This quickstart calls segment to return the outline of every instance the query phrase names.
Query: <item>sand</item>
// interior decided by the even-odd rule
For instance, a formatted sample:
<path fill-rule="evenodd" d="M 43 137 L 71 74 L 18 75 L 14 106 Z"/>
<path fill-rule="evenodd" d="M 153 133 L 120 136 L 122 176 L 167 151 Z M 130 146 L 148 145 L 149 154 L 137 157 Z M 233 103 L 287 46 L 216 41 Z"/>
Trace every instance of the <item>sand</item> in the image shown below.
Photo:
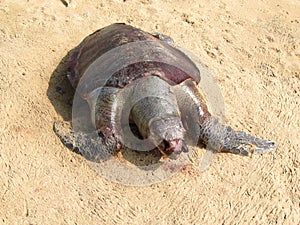
<path fill-rule="evenodd" d="M 1 0 L 0 5 L 0 191 L 0 224 L 300 224 L 300 156 L 299 152 L 300 114 L 300 49 L 299 18 L 300 2 L 295 0 L 234 1 L 230 0 L 205 1 L 112 0 L 94 1 L 72 0 L 68 7 L 59 0 L 47 1 L 39 0 L 15 1 Z M 218 154 L 210 168 L 201 174 L 193 167 L 189 167 L 163 182 L 144 187 L 129 187 L 114 183 L 100 176 L 90 168 L 83 157 L 68 150 L 55 135 L 52 128 L 55 120 L 67 120 L 71 118 L 71 108 L 69 104 L 73 92 L 65 76 L 65 57 L 70 50 L 79 44 L 84 37 L 98 29 L 116 22 L 124 22 L 151 32 L 159 32 L 171 36 L 179 46 L 190 50 L 202 60 L 215 75 L 225 100 L 227 123 L 236 129 L 244 130 L 254 135 L 275 141 L 279 146 L 277 151 L 268 154 L 245 157 L 228 154 Z M 62 88 L 65 93 L 61 94 L 56 91 L 57 86 Z"/>

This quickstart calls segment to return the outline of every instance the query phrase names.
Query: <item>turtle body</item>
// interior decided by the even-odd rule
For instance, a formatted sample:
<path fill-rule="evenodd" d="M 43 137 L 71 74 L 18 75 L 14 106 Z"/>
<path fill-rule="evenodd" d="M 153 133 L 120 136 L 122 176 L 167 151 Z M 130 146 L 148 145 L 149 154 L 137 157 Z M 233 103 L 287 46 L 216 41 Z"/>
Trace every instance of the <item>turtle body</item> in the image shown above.
<path fill-rule="evenodd" d="M 68 63 L 68 78 L 79 95 L 89 103 L 92 121 L 97 132 L 96 136 L 91 138 L 82 133 L 73 131 L 63 132 L 63 124 L 56 122 L 54 128 L 55 132 L 66 146 L 82 154 L 93 161 L 102 160 L 104 155 L 110 156 L 116 153 L 125 145 L 136 150 L 147 151 L 157 147 L 163 156 L 176 160 L 183 152 L 189 152 L 187 145 L 203 145 L 210 153 L 227 152 L 244 155 L 259 154 L 275 150 L 277 146 L 274 142 L 261 139 L 241 131 L 235 131 L 229 126 L 224 125 L 209 112 L 205 97 L 197 85 L 200 81 L 201 72 L 194 62 L 184 53 L 172 46 L 172 39 L 164 35 L 148 33 L 129 25 L 117 23 L 101 29 L 85 38 L 72 54 Z M 117 56 L 113 60 L 110 55 Z"/>

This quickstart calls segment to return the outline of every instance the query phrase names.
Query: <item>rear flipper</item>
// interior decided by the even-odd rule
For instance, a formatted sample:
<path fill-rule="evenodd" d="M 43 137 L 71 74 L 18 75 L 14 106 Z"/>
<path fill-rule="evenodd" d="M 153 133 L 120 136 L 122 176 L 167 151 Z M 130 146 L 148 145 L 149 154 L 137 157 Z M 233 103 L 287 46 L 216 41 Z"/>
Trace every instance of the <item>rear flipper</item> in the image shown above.
<path fill-rule="evenodd" d="M 98 162 L 106 160 L 116 153 L 119 148 L 117 141 L 112 138 L 109 138 L 96 131 L 89 133 L 77 132 L 72 129 L 70 122 L 64 122 L 56 121 L 54 124 L 54 130 L 57 136 L 59 137 L 63 144 L 71 150 L 84 156 L 88 160 L 95 162 Z"/>

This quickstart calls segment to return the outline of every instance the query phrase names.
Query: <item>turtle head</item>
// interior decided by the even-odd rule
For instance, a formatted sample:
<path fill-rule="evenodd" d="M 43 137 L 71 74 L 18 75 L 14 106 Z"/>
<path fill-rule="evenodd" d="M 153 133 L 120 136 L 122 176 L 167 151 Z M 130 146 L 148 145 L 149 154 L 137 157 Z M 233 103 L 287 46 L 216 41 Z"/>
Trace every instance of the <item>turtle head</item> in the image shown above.
<path fill-rule="evenodd" d="M 168 156 L 172 159 L 177 159 L 182 151 L 186 151 L 186 147 L 184 142 L 184 138 L 185 130 L 182 123 L 181 119 L 178 117 L 168 117 L 166 118 L 154 118 L 150 121 L 149 128 L 150 136 L 155 144 L 164 156 Z"/>
<path fill-rule="evenodd" d="M 181 115 L 174 90 L 170 84 L 159 77 L 155 76 L 146 76 L 143 78 L 139 79 L 133 87 L 130 98 L 132 105 L 130 116 L 138 128 L 141 135 L 144 139 L 149 139 L 161 152 L 165 156 L 176 158 L 180 154 L 183 149 L 185 132 L 181 119 Z"/>

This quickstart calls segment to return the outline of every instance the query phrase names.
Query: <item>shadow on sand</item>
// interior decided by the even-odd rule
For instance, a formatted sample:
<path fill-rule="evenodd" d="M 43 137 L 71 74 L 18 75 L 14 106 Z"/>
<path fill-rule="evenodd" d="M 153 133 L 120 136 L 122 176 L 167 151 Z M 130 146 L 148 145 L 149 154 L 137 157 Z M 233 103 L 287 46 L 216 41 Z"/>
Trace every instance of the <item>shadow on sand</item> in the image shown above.
<path fill-rule="evenodd" d="M 64 56 L 53 72 L 51 76 L 49 81 L 49 85 L 47 90 L 47 94 L 48 98 L 54 107 L 56 111 L 63 119 L 64 120 L 70 121 L 72 117 L 72 104 L 73 98 L 75 91 L 67 78 L 67 64 L 69 56 L 71 55 L 74 50 L 73 48 L 72 50 L 68 52 L 66 56 Z"/>

